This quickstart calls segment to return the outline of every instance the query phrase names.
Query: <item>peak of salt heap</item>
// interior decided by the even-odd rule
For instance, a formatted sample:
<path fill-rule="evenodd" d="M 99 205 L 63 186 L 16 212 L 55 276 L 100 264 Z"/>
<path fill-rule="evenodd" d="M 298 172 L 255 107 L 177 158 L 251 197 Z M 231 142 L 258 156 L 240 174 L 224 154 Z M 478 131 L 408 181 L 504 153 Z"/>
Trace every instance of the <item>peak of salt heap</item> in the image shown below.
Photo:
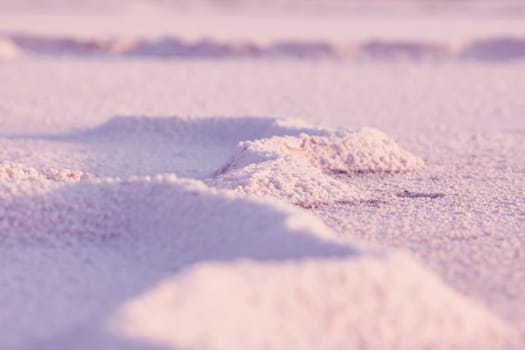
<path fill-rule="evenodd" d="M 364 194 L 352 188 L 351 184 L 341 181 L 332 175 L 343 174 L 349 177 L 362 174 L 380 173 L 385 174 L 409 172 L 423 168 L 424 162 L 418 157 L 404 150 L 385 134 L 375 129 L 365 128 L 358 131 L 349 131 L 345 130 L 333 131 L 319 128 L 318 135 L 310 135 L 302 132 L 295 136 L 276 136 L 241 142 L 230 162 L 216 172 L 217 177 L 214 183 L 217 187 L 234 189 L 240 192 L 279 197 L 300 205 L 338 201 L 360 201 Z"/>

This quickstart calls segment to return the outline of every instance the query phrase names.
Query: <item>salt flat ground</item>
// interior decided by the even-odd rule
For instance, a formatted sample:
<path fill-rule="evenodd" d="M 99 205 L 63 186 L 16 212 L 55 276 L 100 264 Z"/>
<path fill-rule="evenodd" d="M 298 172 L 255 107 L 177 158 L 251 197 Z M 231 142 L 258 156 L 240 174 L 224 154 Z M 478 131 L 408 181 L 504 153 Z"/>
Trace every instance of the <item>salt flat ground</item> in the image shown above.
<path fill-rule="evenodd" d="M 525 337 L 525 64 L 523 58 L 489 60 L 446 57 L 442 59 L 384 58 L 377 59 L 272 57 L 252 58 L 109 57 L 55 52 L 25 53 L 0 60 L 0 250 L 0 349 L 102 348 L 277 349 L 405 348 L 521 348 Z M 488 24 L 479 35 L 519 35 L 520 26 L 510 26 L 504 34 Z M 358 131 L 364 126 L 384 131 Z M 343 157 L 343 166 L 333 159 Z"/>

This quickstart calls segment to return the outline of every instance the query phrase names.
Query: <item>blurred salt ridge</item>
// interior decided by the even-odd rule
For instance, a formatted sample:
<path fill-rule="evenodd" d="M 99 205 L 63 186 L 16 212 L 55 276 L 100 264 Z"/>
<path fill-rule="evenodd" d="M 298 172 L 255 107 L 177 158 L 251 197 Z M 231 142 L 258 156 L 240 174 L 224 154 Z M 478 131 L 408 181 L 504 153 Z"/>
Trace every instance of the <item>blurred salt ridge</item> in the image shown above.
<path fill-rule="evenodd" d="M 27 34 L 7 34 L 0 37 L 0 58 L 11 59 L 25 55 L 51 55 L 111 57 L 191 58 L 219 59 L 224 58 L 296 58 L 319 59 L 381 59 L 444 60 L 459 60 L 506 61 L 525 58 L 525 38 L 506 36 L 476 39 L 460 43 L 447 43 L 422 40 L 378 40 L 374 39 L 354 42 L 350 41 L 346 42 L 294 40 L 277 41 L 267 44 L 262 44 L 255 41 L 245 41 L 206 39 L 191 41 L 184 40 L 174 36 L 168 36 L 157 39 L 112 39 L 100 38 L 86 39 L 74 37 L 51 37 Z"/>

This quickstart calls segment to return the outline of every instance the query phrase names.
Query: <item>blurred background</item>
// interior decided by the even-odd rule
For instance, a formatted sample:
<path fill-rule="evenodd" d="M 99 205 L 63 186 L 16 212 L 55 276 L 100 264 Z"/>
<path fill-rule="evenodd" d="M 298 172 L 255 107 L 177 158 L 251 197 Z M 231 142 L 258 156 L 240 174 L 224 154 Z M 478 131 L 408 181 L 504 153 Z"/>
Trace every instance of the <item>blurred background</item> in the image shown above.
<path fill-rule="evenodd" d="M 325 14 L 338 15 L 355 12 L 386 12 L 390 13 L 401 12 L 408 10 L 434 12 L 474 11 L 474 13 L 497 14 L 512 15 L 516 16 L 524 14 L 525 4 L 520 0 L 85 0 L 81 1 L 73 0 L 0 0 L 0 8 L 4 11 L 51 11 L 83 12 L 96 11 L 145 11 L 149 10 L 194 11 L 253 11 L 314 14 Z"/>

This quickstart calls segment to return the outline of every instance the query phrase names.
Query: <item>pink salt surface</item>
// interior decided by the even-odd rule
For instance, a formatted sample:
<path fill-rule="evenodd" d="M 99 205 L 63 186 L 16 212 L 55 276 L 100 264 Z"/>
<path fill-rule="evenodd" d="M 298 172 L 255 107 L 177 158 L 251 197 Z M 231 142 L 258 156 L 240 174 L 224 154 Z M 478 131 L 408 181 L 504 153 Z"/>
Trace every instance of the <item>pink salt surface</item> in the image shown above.
<path fill-rule="evenodd" d="M 201 181 L 177 178 L 176 173 L 121 177 L 81 176 L 79 171 L 52 171 L 25 167 L 19 163 L 4 163 L 0 168 L 7 175 L 1 180 L 3 261 L 7 265 L 2 300 L 6 301 L 2 322 L 6 327 L 2 345 L 8 348 L 137 348 L 240 349 L 289 348 L 291 343 L 298 348 L 338 349 L 342 347 L 379 349 L 392 346 L 404 348 L 506 348 L 517 342 L 518 333 L 480 305 L 455 292 L 417 262 L 404 254 L 347 243 L 311 214 L 273 198 L 284 198 L 296 203 L 298 196 L 305 196 L 315 203 L 320 191 L 327 191 L 322 177 L 313 179 L 307 175 L 315 169 L 331 177 L 329 164 L 315 162 L 324 153 L 329 154 L 338 140 L 347 154 L 360 162 L 345 162 L 349 175 L 360 169 L 363 174 L 390 172 L 405 173 L 422 169 L 423 163 L 377 131 L 366 130 L 359 132 L 339 132 L 343 137 L 313 136 L 322 147 L 316 146 L 315 158 L 308 149 L 294 149 L 286 164 L 280 164 L 277 171 L 267 174 L 265 167 L 258 171 L 247 171 L 238 181 L 255 178 L 247 192 L 263 196 L 264 200 L 213 187 L 222 187 L 220 178 L 230 171 L 223 166 L 218 178 L 213 172 Z M 110 137 L 114 147 L 123 143 L 123 137 L 162 140 L 166 148 L 177 148 L 177 143 L 195 139 L 208 144 L 218 143 L 231 145 L 237 131 L 267 134 L 296 134 L 305 128 L 270 120 L 250 119 L 199 120 L 129 118 L 113 121 L 98 129 L 46 142 L 51 143 L 92 142 Z M 271 159 L 244 158 L 245 165 L 236 164 L 238 173 L 254 164 L 270 162 L 284 154 L 282 136 L 260 138 Z M 292 190 L 277 185 L 270 193 L 256 187 L 269 185 L 259 181 L 266 176 L 274 183 L 294 181 Z M 367 192 L 347 192 L 346 203 L 360 205 L 352 195 L 368 198 Z M 4 139 L 8 151 L 17 150 L 18 137 Z M 334 133 L 330 130 L 310 128 L 311 133 Z M 322 206 L 333 206 L 328 192 Z M 128 162 L 142 162 L 136 155 L 126 158 Z M 384 145 L 381 153 L 377 151 L 377 141 Z M 298 143 L 291 135 L 284 142 Z M 246 130 L 246 125 L 256 125 L 256 130 Z M 399 159 L 404 159 L 405 168 L 399 168 Z M 313 157 L 307 164 L 301 164 L 307 156 Z M 17 326 L 9 328 L 14 316 Z M 47 151 L 32 150 L 45 156 Z M 346 181 L 333 177 L 330 182 Z M 373 201 L 377 194 L 368 194 Z"/>
<path fill-rule="evenodd" d="M 0 349 L 418 349 L 521 349 L 525 344 L 525 168 L 522 155 L 525 151 L 525 66 L 522 60 L 494 62 L 448 60 L 439 62 L 405 60 L 365 61 L 270 59 L 178 61 L 68 57 L 16 54 L 16 47 L 0 40 L 0 52 L 6 52 L 0 70 Z M 108 35 L 108 27 L 92 25 L 89 18 L 75 26 L 58 28 L 73 37 L 90 28 Z M 499 33 L 489 22 L 482 22 L 484 34 Z M 13 22 L 0 22 L 5 28 L 18 29 Z M 57 28 L 35 21 L 56 35 Z M 471 22 L 456 18 L 464 28 Z"/>

